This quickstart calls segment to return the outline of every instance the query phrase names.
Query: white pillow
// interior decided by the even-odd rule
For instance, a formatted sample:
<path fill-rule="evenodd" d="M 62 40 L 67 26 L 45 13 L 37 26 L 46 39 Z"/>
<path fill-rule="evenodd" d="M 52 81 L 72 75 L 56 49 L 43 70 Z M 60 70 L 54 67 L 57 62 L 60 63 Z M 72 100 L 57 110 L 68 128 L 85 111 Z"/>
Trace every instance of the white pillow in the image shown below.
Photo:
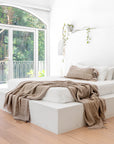
<path fill-rule="evenodd" d="M 114 67 L 109 67 L 108 70 L 107 77 L 106 75 L 106 80 L 112 80 L 113 79 Z"/>
<path fill-rule="evenodd" d="M 106 78 L 108 73 L 108 68 L 106 67 L 94 67 L 98 72 L 99 74 L 98 79 L 99 81 L 103 81 L 107 79 Z"/>

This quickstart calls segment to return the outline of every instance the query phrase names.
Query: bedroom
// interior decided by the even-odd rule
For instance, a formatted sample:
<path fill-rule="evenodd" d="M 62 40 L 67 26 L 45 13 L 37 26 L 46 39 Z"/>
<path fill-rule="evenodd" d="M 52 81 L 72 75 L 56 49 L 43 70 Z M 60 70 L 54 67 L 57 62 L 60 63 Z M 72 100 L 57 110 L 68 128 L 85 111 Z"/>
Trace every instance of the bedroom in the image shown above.
<path fill-rule="evenodd" d="M 26 0 L 22 1 L 22 0 L 17 1 L 13 0 L 5 1 L 7 0 L 0 0 L 0 95 L 1 93 L 0 102 L 0 122 L 1 126 L 0 141 L 1 144 L 9 143 L 13 144 L 17 143 L 21 144 L 22 143 L 35 143 L 55 143 L 59 144 L 66 143 L 88 144 L 93 143 L 106 143 L 113 144 L 113 134 L 114 130 L 113 126 L 114 122 L 114 111 L 113 113 L 114 105 L 114 69 L 113 57 L 114 49 L 113 37 L 114 31 L 114 23 L 113 16 L 114 12 L 113 8 L 114 0 L 79 0 L 81 1 L 73 0 L 32 0 L 34 1 Z M 30 122 L 26 123 L 22 121 L 16 120 L 15 116 L 3 111 L 5 98 L 6 93 L 14 88 L 21 82 L 26 81 L 32 81 L 43 81 L 41 80 L 50 82 L 54 81 L 64 81 L 69 80 L 75 83 L 80 82 L 88 84 L 95 84 L 98 88 L 99 95 L 105 99 L 106 105 L 106 114 L 105 112 L 106 121 L 105 128 L 93 129 L 89 129 L 85 125 L 83 104 L 75 101 L 70 92 L 65 84 L 57 83 L 53 83 L 56 85 L 48 90 L 42 100 L 29 100 Z M 88 73 L 88 70 L 97 70 L 99 74 L 98 81 L 90 81 L 91 72 L 89 71 L 89 76 L 85 74 Z M 77 66 L 75 76 L 78 76 L 74 79 L 72 79 L 74 73 L 70 74 L 70 79 L 63 76 L 68 76 L 68 71 L 71 65 Z M 81 78 L 85 80 L 77 80 Z"/>

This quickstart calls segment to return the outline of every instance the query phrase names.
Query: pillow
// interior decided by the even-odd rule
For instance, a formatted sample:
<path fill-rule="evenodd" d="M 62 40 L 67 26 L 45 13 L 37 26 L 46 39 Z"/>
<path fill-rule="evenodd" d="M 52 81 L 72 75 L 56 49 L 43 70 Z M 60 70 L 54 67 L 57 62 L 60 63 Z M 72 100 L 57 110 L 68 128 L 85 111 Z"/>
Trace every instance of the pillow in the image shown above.
<path fill-rule="evenodd" d="M 103 66 L 91 66 L 83 65 L 83 67 L 93 68 L 97 70 L 99 74 L 98 79 L 99 81 L 110 80 L 112 79 L 112 76 L 110 75 L 113 75 L 113 71 L 111 67 L 107 68 L 109 67 Z M 81 64 L 80 65 L 82 68 Z"/>
<path fill-rule="evenodd" d="M 114 67 L 109 67 L 108 70 L 107 77 L 106 75 L 106 80 L 112 80 L 113 79 Z"/>
<path fill-rule="evenodd" d="M 80 68 L 76 66 L 71 66 L 66 76 L 64 77 L 77 79 L 90 80 L 97 80 L 98 76 L 99 75 L 97 70 L 93 68 Z"/>
<path fill-rule="evenodd" d="M 84 68 L 90 67 L 88 68 L 93 68 L 97 69 L 97 70 L 99 73 L 98 80 L 102 81 L 107 80 L 114 80 L 114 67 L 102 66 L 94 66 L 91 62 L 91 65 L 88 65 L 80 62 L 76 65 L 79 67 Z"/>
<path fill-rule="evenodd" d="M 106 67 L 95 67 L 95 68 L 98 72 L 99 74 L 98 79 L 99 81 L 103 81 L 107 79 L 106 78 L 108 73 L 108 68 Z"/>
<path fill-rule="evenodd" d="M 114 69 L 113 71 L 112 80 L 114 80 Z"/>

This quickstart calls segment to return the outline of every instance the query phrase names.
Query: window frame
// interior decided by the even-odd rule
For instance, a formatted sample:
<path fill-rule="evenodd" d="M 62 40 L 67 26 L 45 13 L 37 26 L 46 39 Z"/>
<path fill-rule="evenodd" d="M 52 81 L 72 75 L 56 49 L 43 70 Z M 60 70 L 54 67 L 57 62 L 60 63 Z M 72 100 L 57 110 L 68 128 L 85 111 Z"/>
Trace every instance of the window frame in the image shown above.
<path fill-rule="evenodd" d="M 39 30 L 40 31 L 44 31 L 45 33 L 45 76 L 49 75 L 48 74 L 47 65 L 47 29 L 42 29 L 27 27 L 14 25 L 2 24 L 0 22 L 0 29 L 3 29 L 8 30 L 8 62 L 9 60 L 8 69 L 8 80 L 13 78 L 13 31 L 19 31 L 28 32 L 32 32 L 34 36 L 34 77 L 38 77 L 38 37 L 39 39 L 38 35 Z"/>

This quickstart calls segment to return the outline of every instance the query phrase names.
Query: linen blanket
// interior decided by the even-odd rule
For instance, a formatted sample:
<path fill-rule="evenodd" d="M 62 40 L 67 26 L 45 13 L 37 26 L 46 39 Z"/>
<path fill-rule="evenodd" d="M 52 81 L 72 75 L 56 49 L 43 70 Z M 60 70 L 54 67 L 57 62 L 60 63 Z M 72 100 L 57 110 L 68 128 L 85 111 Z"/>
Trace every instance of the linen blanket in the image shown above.
<path fill-rule="evenodd" d="M 102 128 L 103 126 L 103 122 L 105 118 L 105 115 L 104 115 L 106 108 L 105 100 L 100 98 L 99 97 L 98 89 L 97 86 L 88 84 L 72 82 L 73 81 L 23 81 L 25 82 L 21 82 L 15 89 L 11 91 L 6 94 L 5 99 L 4 107 L 7 108 L 8 111 L 11 112 L 15 120 L 16 119 L 17 119 L 25 121 L 30 121 L 29 106 L 29 100 L 41 100 L 45 95 L 49 88 L 54 87 L 64 87 L 68 88 L 72 95 L 75 101 L 78 102 L 83 103 L 84 109 L 84 118 L 87 125 L 87 126 L 95 128 Z"/>

